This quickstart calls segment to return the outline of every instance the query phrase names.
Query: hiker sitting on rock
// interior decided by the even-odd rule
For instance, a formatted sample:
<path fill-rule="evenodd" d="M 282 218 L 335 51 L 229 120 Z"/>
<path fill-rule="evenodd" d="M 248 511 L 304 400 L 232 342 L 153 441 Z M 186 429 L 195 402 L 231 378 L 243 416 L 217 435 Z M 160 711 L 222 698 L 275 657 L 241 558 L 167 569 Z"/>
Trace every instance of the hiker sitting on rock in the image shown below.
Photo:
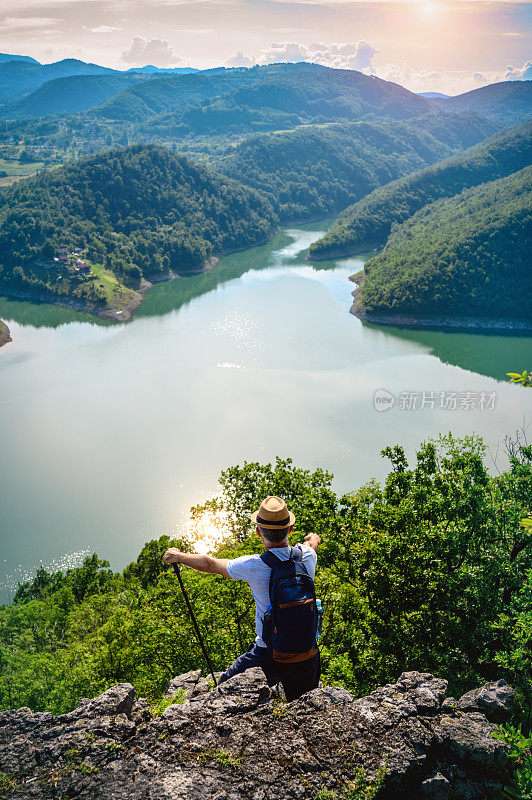
<path fill-rule="evenodd" d="M 219 683 L 252 667 L 261 666 L 270 686 L 282 682 L 288 702 L 318 686 L 320 674 L 320 656 L 316 641 L 318 618 L 314 585 L 314 577 L 320 537 L 313 533 L 306 536 L 304 542 L 291 548 L 287 537 L 293 528 L 295 517 L 280 497 L 270 496 L 264 499 L 259 510 L 250 515 L 266 551 L 261 555 L 247 555 L 230 560 L 204 555 L 186 553 L 173 548 L 168 549 L 162 558 L 165 563 L 180 563 L 199 571 L 219 574 L 237 580 L 245 580 L 249 585 L 255 601 L 255 642 L 249 651 L 238 657 L 220 678 Z"/>

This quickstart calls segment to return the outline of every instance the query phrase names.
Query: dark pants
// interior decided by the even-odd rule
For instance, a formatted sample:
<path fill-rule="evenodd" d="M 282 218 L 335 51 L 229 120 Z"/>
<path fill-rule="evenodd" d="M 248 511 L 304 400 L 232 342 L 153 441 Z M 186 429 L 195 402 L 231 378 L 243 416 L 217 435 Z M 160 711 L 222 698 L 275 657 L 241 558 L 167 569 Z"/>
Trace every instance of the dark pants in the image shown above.
<path fill-rule="evenodd" d="M 318 686 L 321 671 L 320 656 L 319 652 L 312 658 L 305 661 L 288 664 L 282 664 L 274 661 L 267 648 L 260 647 L 255 644 L 247 652 L 238 657 L 234 663 L 220 676 L 219 683 L 223 682 L 237 674 L 241 673 L 250 668 L 260 666 L 265 674 L 268 684 L 272 686 L 281 681 L 288 701 L 296 699 L 305 693 Z"/>

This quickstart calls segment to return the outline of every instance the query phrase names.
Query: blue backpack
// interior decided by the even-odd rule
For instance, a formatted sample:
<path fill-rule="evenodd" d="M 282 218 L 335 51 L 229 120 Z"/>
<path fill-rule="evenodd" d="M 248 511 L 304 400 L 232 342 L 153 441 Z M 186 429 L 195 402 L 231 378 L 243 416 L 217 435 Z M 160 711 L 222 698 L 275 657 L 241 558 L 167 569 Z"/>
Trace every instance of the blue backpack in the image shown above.
<path fill-rule="evenodd" d="M 316 643 L 318 620 L 318 614 L 314 582 L 302 561 L 302 551 L 300 547 L 290 548 L 290 556 L 288 560 L 281 560 L 269 550 L 264 553 L 260 557 L 271 569 L 269 586 L 270 606 L 263 619 L 263 639 L 271 653 L 274 661 L 288 664 L 308 660 L 318 653 Z"/>

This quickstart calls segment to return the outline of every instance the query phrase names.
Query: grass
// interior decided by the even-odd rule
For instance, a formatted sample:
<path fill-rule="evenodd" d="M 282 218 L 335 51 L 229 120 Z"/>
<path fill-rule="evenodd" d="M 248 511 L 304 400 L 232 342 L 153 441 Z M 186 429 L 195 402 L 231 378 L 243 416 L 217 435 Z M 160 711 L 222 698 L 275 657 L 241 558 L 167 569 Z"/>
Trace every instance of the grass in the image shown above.
<path fill-rule="evenodd" d="M 109 270 L 102 265 L 86 261 L 91 267 L 93 272 L 96 276 L 96 280 L 100 292 L 105 300 L 105 304 L 109 307 L 119 310 L 129 304 L 134 298 L 136 294 L 135 290 L 127 287 Z"/>
<path fill-rule="evenodd" d="M 49 269 L 45 267 L 34 267 L 39 275 L 51 288 L 58 298 L 69 298 L 86 304 L 88 311 L 104 308 L 113 311 L 123 311 L 137 304 L 139 294 L 134 290 L 125 286 L 113 273 L 102 265 L 87 261 L 93 272 L 93 276 L 80 278 L 75 277 L 65 270 Z"/>
<path fill-rule="evenodd" d="M 198 754 L 198 761 L 204 766 L 213 762 L 219 765 L 219 766 L 231 769 L 236 769 L 241 767 L 241 757 L 236 756 L 229 751 L 221 748 L 214 748 L 205 750 Z"/>
<path fill-rule="evenodd" d="M 108 751 L 113 752 L 119 751 L 123 749 L 123 745 L 113 740 L 111 740 L 105 744 L 105 747 Z"/>
<path fill-rule="evenodd" d="M 38 161 L 39 162 L 25 163 L 22 164 L 18 161 L 8 161 L 0 158 L 0 172 L 5 172 L 8 176 L 0 178 L 0 186 L 7 186 L 21 179 L 32 175 L 44 167 L 44 162 Z"/>
<path fill-rule="evenodd" d="M 92 775 L 99 772 L 99 768 L 85 763 L 82 763 L 76 767 L 76 770 L 82 774 L 87 775 Z"/>
<path fill-rule="evenodd" d="M 0 798 L 6 798 L 14 792 L 18 786 L 18 782 L 16 777 L 0 772 Z"/>
<path fill-rule="evenodd" d="M 368 780 L 363 769 L 359 767 L 355 767 L 353 778 L 349 780 L 345 781 L 344 785 L 338 790 L 330 790 L 324 787 L 318 791 L 315 796 L 315 800 L 374 800 L 382 786 L 384 781 L 386 769 L 386 762 L 378 771 L 377 779 L 373 781 Z"/>
<path fill-rule="evenodd" d="M 169 698 L 163 698 L 159 701 L 151 706 L 150 709 L 153 717 L 161 716 L 167 708 L 173 705 L 185 703 L 186 697 L 186 693 L 184 689 L 180 689 L 175 695 Z"/>
<path fill-rule="evenodd" d="M 272 703 L 272 712 L 275 717 L 282 717 L 286 712 L 289 706 L 282 700 L 274 700 Z"/>

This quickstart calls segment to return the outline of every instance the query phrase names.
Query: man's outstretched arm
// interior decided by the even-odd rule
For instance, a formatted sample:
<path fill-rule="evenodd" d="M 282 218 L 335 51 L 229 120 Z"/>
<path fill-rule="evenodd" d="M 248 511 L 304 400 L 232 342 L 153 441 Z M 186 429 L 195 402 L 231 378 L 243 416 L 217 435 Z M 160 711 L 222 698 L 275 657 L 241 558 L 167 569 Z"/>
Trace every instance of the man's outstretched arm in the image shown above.
<path fill-rule="evenodd" d="M 228 559 L 223 559 L 215 558 L 209 555 L 204 555 L 182 552 L 175 548 L 169 548 L 163 555 L 163 562 L 167 564 L 174 562 L 190 567 L 198 571 L 209 573 L 220 574 L 226 577 L 230 577 L 227 571 L 227 567 Z"/>

